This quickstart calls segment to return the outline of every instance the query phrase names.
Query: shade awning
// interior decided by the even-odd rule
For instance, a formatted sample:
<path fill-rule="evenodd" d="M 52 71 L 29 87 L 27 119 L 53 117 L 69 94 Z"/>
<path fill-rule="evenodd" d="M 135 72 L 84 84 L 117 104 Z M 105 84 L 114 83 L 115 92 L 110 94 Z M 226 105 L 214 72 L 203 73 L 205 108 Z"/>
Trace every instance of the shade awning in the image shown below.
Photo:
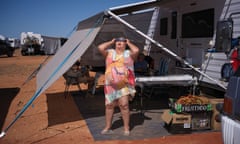
<path fill-rule="evenodd" d="M 160 6 L 166 3 L 168 3 L 172 0 L 148 0 L 150 1 L 145 1 L 137 3 L 126 5 L 121 6 L 117 7 L 113 7 L 108 10 L 112 11 L 114 14 L 118 15 L 130 13 L 143 10 L 149 9 L 153 8 L 157 6 Z"/>
<path fill-rule="evenodd" d="M 42 68 L 37 75 L 37 89 L 42 91 L 46 90 L 46 89 L 69 69 L 69 67 L 73 65 L 84 53 L 91 44 L 95 38 L 101 28 L 99 27 L 92 28 L 80 30 L 75 32 L 63 46 L 49 62 L 43 67 Z"/>

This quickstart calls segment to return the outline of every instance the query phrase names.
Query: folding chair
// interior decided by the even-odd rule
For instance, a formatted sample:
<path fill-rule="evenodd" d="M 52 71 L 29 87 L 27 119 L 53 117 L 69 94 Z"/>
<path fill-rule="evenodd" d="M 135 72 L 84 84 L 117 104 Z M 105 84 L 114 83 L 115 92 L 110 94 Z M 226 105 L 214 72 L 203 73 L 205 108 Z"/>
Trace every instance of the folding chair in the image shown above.
<path fill-rule="evenodd" d="M 156 75 L 159 76 L 167 75 L 168 73 L 168 68 L 170 60 L 169 58 L 165 59 L 167 58 L 161 58 L 159 62 L 159 68 Z"/>
<path fill-rule="evenodd" d="M 71 69 L 67 71 L 63 76 L 65 79 L 65 89 L 64 93 L 65 99 L 69 94 L 69 89 L 71 85 L 76 85 L 81 93 L 80 81 L 79 83 L 79 77 L 81 73 L 80 71 L 74 71 Z"/>

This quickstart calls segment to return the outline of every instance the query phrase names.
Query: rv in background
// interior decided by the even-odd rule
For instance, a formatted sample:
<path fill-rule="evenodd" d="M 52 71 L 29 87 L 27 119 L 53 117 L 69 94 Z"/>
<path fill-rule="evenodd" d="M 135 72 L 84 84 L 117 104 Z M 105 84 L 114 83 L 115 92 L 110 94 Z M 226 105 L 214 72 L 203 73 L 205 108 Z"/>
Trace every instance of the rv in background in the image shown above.
<path fill-rule="evenodd" d="M 227 86 L 228 82 L 224 81 L 221 76 L 221 70 L 223 65 L 229 61 L 224 49 L 217 48 L 219 36 L 215 36 L 219 31 L 216 29 L 219 27 L 218 22 L 221 20 L 225 20 L 230 17 L 231 14 L 239 11 L 240 4 L 240 0 L 213 0 L 209 1 L 197 0 L 188 0 L 184 1 L 180 0 L 175 0 L 171 1 L 159 2 L 159 11 L 159 15 L 157 20 L 156 29 L 155 28 L 153 39 L 158 41 L 164 46 L 182 58 L 186 60 L 191 64 L 224 85 Z M 223 97 L 226 90 L 219 86 L 214 82 L 196 73 L 199 78 L 201 91 L 205 93 L 210 93 L 217 97 Z M 155 46 L 152 45 L 149 51 L 150 55 L 155 59 L 155 68 L 159 67 L 159 62 L 161 58 L 165 58 L 169 59 L 168 55 Z M 176 74 L 184 72 L 189 72 L 184 69 L 185 65 L 179 64 L 178 60 L 172 58 L 169 63 L 168 70 L 168 74 Z M 240 17 L 236 15 L 232 16 L 233 24 L 233 33 L 232 38 L 237 38 L 240 34 Z M 188 71 L 192 73 L 192 69 Z M 210 90 L 206 89 L 210 86 Z M 222 61 L 215 61 L 220 59 Z M 183 67 L 182 69 L 178 67 Z"/>
<path fill-rule="evenodd" d="M 20 40 L 21 44 L 21 53 L 23 56 L 30 55 L 37 55 L 42 54 L 40 55 L 44 54 L 44 52 L 42 48 L 42 45 L 43 39 L 40 34 L 38 34 L 31 32 L 22 32 L 20 38 L 21 36 Z"/>
<path fill-rule="evenodd" d="M 51 55 L 55 54 L 60 47 L 65 43 L 67 39 L 66 38 L 52 37 L 48 36 L 44 36 L 40 34 L 38 34 L 31 32 L 22 32 L 21 35 L 21 53 L 23 56 L 30 55 Z"/>

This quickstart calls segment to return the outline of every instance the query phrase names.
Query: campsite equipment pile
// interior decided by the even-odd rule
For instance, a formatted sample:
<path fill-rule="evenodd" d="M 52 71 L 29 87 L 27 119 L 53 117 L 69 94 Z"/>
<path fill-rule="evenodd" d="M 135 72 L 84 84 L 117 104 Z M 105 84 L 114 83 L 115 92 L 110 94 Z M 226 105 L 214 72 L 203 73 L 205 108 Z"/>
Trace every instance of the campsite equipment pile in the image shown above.
<path fill-rule="evenodd" d="M 212 108 L 212 104 L 210 102 L 209 98 L 203 96 L 187 95 L 186 96 L 182 96 L 178 99 L 169 98 L 169 103 L 170 109 L 164 111 L 162 118 L 165 123 L 166 128 L 167 128 L 170 133 L 188 133 L 192 131 L 199 130 L 206 130 L 211 129 Z"/>

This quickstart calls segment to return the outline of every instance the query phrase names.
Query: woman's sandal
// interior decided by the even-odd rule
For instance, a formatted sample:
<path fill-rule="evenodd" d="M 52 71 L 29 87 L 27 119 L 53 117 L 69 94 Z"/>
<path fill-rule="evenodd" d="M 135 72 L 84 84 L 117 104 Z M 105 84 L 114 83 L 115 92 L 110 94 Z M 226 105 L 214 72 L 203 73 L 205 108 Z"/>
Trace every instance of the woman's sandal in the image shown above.
<path fill-rule="evenodd" d="M 123 135 L 125 136 L 129 136 L 130 135 L 130 131 L 124 131 Z"/>
<path fill-rule="evenodd" d="M 113 134 L 113 131 L 111 130 L 102 130 L 101 133 L 103 135 Z"/>

